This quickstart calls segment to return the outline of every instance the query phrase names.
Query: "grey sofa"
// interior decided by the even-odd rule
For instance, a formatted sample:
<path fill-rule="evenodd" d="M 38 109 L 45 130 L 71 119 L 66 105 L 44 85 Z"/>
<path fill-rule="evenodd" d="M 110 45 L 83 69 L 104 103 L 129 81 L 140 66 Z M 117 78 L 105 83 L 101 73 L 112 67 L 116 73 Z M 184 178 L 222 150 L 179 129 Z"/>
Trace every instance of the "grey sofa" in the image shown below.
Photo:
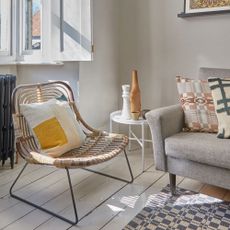
<path fill-rule="evenodd" d="M 218 139 L 215 134 L 187 132 L 181 132 L 184 125 L 184 114 L 179 104 L 171 106 L 153 110 L 146 114 L 147 119 L 152 135 L 156 169 L 164 171 L 169 173 L 170 185 L 172 194 L 175 194 L 176 175 L 187 177 L 198 180 L 202 182 L 230 189 L 230 139 Z M 230 70 L 206 69 L 200 69 L 200 78 L 204 79 L 210 76 L 218 76 L 223 77 L 230 76 Z"/>

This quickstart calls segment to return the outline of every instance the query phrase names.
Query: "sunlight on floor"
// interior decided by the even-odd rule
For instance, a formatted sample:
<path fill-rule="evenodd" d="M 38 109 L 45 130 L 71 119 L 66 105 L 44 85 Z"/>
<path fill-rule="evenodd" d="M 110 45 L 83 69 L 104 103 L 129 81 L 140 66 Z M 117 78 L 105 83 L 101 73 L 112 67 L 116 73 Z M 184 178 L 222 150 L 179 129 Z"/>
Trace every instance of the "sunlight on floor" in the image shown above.
<path fill-rule="evenodd" d="M 173 204 L 173 206 L 177 206 L 194 205 L 203 205 L 205 199 L 205 204 L 213 204 L 222 202 L 223 201 L 217 198 L 213 198 L 209 199 L 209 196 L 204 194 L 185 194 L 177 198 Z M 165 206 L 165 203 L 170 199 L 171 195 L 172 194 L 160 193 L 159 194 L 151 195 L 149 196 L 145 206 L 152 207 L 161 207 Z"/>
<path fill-rule="evenodd" d="M 122 212 L 126 210 L 119 207 L 113 205 L 107 204 L 108 207 L 114 212 Z"/>
<path fill-rule="evenodd" d="M 183 195 L 182 197 L 178 198 L 174 204 L 175 206 L 177 206 L 175 205 L 180 206 L 185 204 L 185 200 L 187 200 L 190 202 L 187 204 L 192 205 L 202 205 L 204 204 L 204 200 L 205 200 L 205 204 L 211 204 L 223 202 L 222 200 L 215 198 L 211 197 L 213 198 L 209 199 L 211 198 L 207 195 L 203 194 L 195 194 L 191 195 L 191 194 L 189 195 Z"/>
<path fill-rule="evenodd" d="M 120 202 L 126 205 L 131 208 L 134 208 L 136 203 L 140 196 L 126 196 L 128 197 L 125 196 L 121 198 Z"/>

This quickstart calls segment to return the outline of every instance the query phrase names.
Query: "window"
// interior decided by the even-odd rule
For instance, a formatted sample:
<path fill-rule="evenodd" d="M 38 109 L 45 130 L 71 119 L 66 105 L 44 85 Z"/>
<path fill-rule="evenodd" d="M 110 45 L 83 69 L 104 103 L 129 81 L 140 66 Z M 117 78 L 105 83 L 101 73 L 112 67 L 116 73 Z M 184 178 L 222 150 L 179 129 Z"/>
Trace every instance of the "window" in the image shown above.
<path fill-rule="evenodd" d="M 11 17 L 10 19 L 11 11 L 11 1 L 9 0 L 0 0 L 0 54 L 5 55 L 9 55 L 11 47 L 10 41 L 11 31 Z"/>
<path fill-rule="evenodd" d="M 7 59 L 7 61 L 14 59 L 14 62 L 26 63 L 31 62 L 40 63 L 38 62 L 69 61 L 84 61 L 92 59 L 92 50 L 91 19 L 91 0 L 0 0 L 0 55 L 5 52 L 8 52 L 12 59 Z M 0 64 L 3 63 L 1 56 L 0 58 Z"/>
<path fill-rule="evenodd" d="M 41 48 L 41 13 L 42 7 L 41 0 L 24 0 L 24 46 L 24 50 L 40 50 Z"/>

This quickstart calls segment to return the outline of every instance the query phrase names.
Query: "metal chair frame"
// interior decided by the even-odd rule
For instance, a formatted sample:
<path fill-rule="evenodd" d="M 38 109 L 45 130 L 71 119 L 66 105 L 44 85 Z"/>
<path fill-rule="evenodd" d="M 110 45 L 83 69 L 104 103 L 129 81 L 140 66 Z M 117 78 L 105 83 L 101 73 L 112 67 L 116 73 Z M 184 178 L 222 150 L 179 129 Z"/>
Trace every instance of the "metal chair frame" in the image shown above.
<path fill-rule="evenodd" d="M 39 152 L 38 147 L 31 133 L 30 132 L 27 124 L 20 112 L 20 104 L 27 103 L 41 102 L 46 101 L 56 96 L 64 95 L 72 108 L 76 115 L 76 119 L 93 135 L 99 135 L 101 132 L 90 127 L 82 118 L 74 102 L 74 96 L 72 90 L 70 86 L 64 82 L 60 81 L 46 83 L 27 85 L 23 85 L 16 87 L 12 95 L 12 99 L 13 111 L 19 119 L 19 128 L 21 131 L 20 137 L 16 138 L 16 143 L 17 151 L 26 161 L 24 166 L 14 181 L 10 189 L 10 196 L 14 198 L 30 205 L 51 215 L 69 223 L 73 225 L 77 224 L 83 217 L 80 219 L 78 218 L 77 209 L 76 203 L 74 195 L 73 188 L 69 171 L 70 168 L 74 168 L 74 166 L 70 165 L 65 166 L 67 167 L 60 166 L 66 170 L 69 187 L 70 191 L 74 214 L 74 220 L 71 220 L 64 217 L 41 206 L 27 200 L 17 195 L 13 191 L 13 189 L 16 184 L 29 163 L 46 165 L 59 167 L 57 165 L 53 165 L 48 163 L 43 164 L 33 159 L 30 154 L 31 151 Z M 127 164 L 129 172 L 131 179 L 129 180 L 107 174 L 87 168 L 90 165 L 86 165 L 85 167 L 77 167 L 100 175 L 127 183 L 132 183 L 134 179 L 132 171 L 127 154 L 125 150 L 126 142 L 125 142 L 116 154 L 123 151 Z M 92 210 L 84 216 L 84 217 L 93 211 Z M 56 92 L 52 92 L 53 89 Z M 101 204 L 105 201 L 103 201 L 99 204 Z"/>

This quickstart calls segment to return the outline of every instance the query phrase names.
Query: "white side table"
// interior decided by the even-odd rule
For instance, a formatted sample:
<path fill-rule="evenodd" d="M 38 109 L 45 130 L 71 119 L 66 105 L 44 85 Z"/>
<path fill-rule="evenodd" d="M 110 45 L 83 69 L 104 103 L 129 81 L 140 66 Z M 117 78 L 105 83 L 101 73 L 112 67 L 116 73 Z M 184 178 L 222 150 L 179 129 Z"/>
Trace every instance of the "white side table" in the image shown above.
<path fill-rule="evenodd" d="M 121 118 L 121 111 L 115 111 L 110 114 L 110 131 L 112 134 L 113 130 L 113 122 L 121 124 L 128 125 L 129 129 L 129 151 L 131 148 L 131 141 L 137 141 L 140 146 L 141 146 L 142 154 L 142 171 L 144 171 L 145 167 L 145 163 L 144 159 L 145 153 L 145 142 L 152 142 L 152 140 L 145 139 L 145 126 L 148 125 L 147 121 L 141 118 L 138 119 L 140 120 L 135 120 L 129 119 L 131 120 L 126 120 Z M 138 138 L 132 129 L 132 126 L 138 126 L 136 125 L 141 126 L 141 138 Z"/>

